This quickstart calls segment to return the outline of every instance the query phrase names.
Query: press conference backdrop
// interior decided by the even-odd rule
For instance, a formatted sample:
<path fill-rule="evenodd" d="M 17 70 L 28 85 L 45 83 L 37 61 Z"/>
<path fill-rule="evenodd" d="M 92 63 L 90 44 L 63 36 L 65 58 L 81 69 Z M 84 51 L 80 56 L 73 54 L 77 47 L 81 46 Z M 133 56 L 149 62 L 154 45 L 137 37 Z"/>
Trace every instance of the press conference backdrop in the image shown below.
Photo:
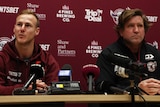
<path fill-rule="evenodd" d="M 72 74 L 73 80 L 81 82 L 81 89 L 86 91 L 87 87 L 86 81 L 83 77 L 81 70 L 83 65 L 91 63 L 94 64 L 96 63 L 96 60 L 100 52 L 108 45 L 117 39 L 117 36 L 113 28 L 116 23 L 117 23 L 117 19 L 120 13 L 125 9 L 139 8 L 143 10 L 146 14 L 149 20 L 153 25 L 149 31 L 146 36 L 146 40 L 158 48 L 159 45 L 160 25 L 159 19 L 160 15 L 160 5 L 159 7 L 160 1 L 158 0 L 46 0 L 48 1 L 40 0 L 0 0 L 0 50 L 2 49 L 5 43 L 10 41 L 14 39 L 13 28 L 15 21 L 16 16 L 18 12 L 22 10 L 27 8 L 33 10 L 37 14 L 40 19 L 40 24 L 41 30 L 40 35 L 36 37 L 36 41 L 40 44 L 43 49 L 52 53 L 55 57 L 61 67 L 65 64 L 70 64 L 72 67 Z"/>

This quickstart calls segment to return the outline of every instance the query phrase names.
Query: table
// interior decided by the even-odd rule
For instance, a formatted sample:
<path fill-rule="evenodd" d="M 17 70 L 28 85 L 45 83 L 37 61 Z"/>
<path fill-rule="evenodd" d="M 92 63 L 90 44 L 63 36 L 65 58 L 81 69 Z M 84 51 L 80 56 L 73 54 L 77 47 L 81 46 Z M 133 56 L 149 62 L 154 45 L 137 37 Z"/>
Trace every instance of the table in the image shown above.
<path fill-rule="evenodd" d="M 0 96 L 0 105 L 7 104 L 23 104 L 40 103 L 55 103 L 59 102 L 70 103 L 127 103 L 131 102 L 131 96 L 129 95 L 93 95 L 95 94 L 91 95 L 86 94 L 88 95 L 22 95 L 6 96 Z M 158 95 L 151 96 L 147 95 L 143 95 L 143 96 L 147 103 L 148 102 L 160 102 L 160 96 Z M 143 100 L 140 96 L 136 95 L 135 96 L 135 102 L 143 102 Z"/>

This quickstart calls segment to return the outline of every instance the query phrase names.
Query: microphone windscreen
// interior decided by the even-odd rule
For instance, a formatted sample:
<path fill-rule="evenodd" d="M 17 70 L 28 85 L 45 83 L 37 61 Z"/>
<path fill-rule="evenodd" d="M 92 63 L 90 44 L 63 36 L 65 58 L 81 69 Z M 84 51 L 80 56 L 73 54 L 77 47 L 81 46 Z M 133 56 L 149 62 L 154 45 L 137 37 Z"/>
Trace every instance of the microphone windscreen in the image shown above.
<path fill-rule="evenodd" d="M 59 81 L 72 81 L 72 68 L 70 64 L 64 64 L 60 70 L 59 71 L 58 75 Z"/>
<path fill-rule="evenodd" d="M 31 74 L 35 74 L 37 77 L 38 78 L 42 78 L 45 74 L 43 64 L 42 65 L 41 61 L 36 61 L 36 62 L 31 64 L 30 68 L 30 72 Z"/>
<path fill-rule="evenodd" d="M 132 64 L 132 60 L 129 58 L 116 53 L 112 54 L 107 54 L 107 60 L 114 64 L 127 68 L 129 68 L 130 64 L 131 62 Z"/>
<path fill-rule="evenodd" d="M 64 64 L 61 69 L 62 70 L 72 70 L 72 68 L 70 64 Z"/>
<path fill-rule="evenodd" d="M 86 80 L 90 74 L 91 75 L 92 75 L 94 79 L 97 79 L 99 75 L 100 71 L 99 67 L 97 65 L 91 64 L 86 64 L 88 65 L 84 65 L 82 69 L 83 76 L 84 76 Z"/>
<path fill-rule="evenodd" d="M 124 78 L 129 78 L 129 76 L 126 71 L 130 71 L 129 70 L 123 67 L 119 66 L 116 65 L 115 67 L 115 71 L 116 75 Z"/>

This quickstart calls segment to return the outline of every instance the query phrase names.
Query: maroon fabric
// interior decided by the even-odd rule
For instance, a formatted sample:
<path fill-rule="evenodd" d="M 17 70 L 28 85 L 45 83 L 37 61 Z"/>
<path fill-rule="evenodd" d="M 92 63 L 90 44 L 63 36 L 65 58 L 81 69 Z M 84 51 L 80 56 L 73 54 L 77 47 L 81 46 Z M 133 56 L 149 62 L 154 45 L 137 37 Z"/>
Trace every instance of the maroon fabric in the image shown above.
<path fill-rule="evenodd" d="M 0 93 L 1 95 L 5 95 L 12 94 L 13 89 L 22 87 L 29 79 L 30 71 L 30 66 L 37 61 L 41 61 L 43 63 L 45 75 L 45 76 L 41 79 L 47 83 L 45 84 L 51 85 L 51 82 L 54 81 L 58 81 L 58 76 L 59 66 L 58 64 L 52 55 L 47 52 L 43 51 L 42 50 L 38 45 L 35 45 L 35 49 L 34 52 L 35 52 L 30 59 L 26 59 L 26 60 L 19 58 L 15 48 L 14 41 L 12 41 L 5 45 L 3 49 L 0 53 L 0 89 Z M 50 72 L 53 71 L 55 72 Z M 2 52 L 3 50 L 3 54 Z"/>
<path fill-rule="evenodd" d="M 70 64 L 72 67 L 72 76 L 74 81 L 80 81 L 82 91 L 87 89 L 87 83 L 83 76 L 81 69 L 82 69 L 83 65 L 90 64 L 95 64 L 99 51 L 100 51 L 117 39 L 117 35 L 114 30 L 114 28 L 116 17 L 112 17 L 117 15 L 121 10 L 128 8 L 139 8 L 143 10 L 148 16 L 157 16 L 155 17 L 149 17 L 153 24 L 151 28 L 146 35 L 146 40 L 152 44 L 156 44 L 159 43 L 160 35 L 159 37 L 160 32 L 159 28 L 160 28 L 159 20 L 160 11 L 159 0 L 122 0 L 120 1 L 114 0 L 57 0 L 43 1 L 45 0 L 21 0 L 19 3 L 19 0 L 1 0 L 0 7 L 0 37 L 5 37 L 12 38 L 13 34 L 13 27 L 17 13 L 15 8 L 14 11 L 7 11 L 8 8 L 2 8 L 2 6 L 15 7 L 19 7 L 18 12 L 26 8 L 29 8 L 35 11 L 41 17 L 40 24 L 41 29 L 39 37 L 37 35 L 36 41 L 41 44 L 44 49 L 52 53 L 60 65 L 61 68 L 65 64 Z M 98 18 L 102 20 L 101 22 L 98 22 Z M 101 17 L 98 17 L 98 12 Z M 155 18 L 158 17 L 158 19 Z M 1 44 L 1 38 L 0 39 Z"/>

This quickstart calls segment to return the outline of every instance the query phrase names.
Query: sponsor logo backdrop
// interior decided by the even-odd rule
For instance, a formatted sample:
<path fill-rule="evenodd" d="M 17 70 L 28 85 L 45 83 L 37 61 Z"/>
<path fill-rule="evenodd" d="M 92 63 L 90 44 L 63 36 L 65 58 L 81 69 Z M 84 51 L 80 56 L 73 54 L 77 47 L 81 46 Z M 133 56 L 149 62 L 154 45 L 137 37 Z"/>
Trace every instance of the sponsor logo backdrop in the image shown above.
<path fill-rule="evenodd" d="M 86 81 L 83 77 L 81 70 L 83 65 L 90 64 L 95 64 L 98 56 L 101 51 L 109 44 L 116 40 L 117 36 L 113 28 L 117 21 L 118 15 L 125 9 L 139 8 L 143 10 L 146 14 L 149 20 L 153 25 L 149 31 L 146 36 L 147 41 L 152 44 L 158 48 L 159 44 L 160 26 L 159 18 L 160 12 L 159 0 L 123 0 L 119 1 L 115 0 L 83 0 L 51 0 L 47 1 L 41 0 L 22 0 L 20 3 L 19 0 L 0 0 L 0 25 L 1 23 L 0 30 L 0 50 L 2 49 L 5 43 L 10 41 L 14 39 L 14 35 L 12 31 L 17 13 L 22 10 L 27 8 L 30 9 L 36 13 L 40 19 L 41 32 L 39 36 L 37 36 L 36 40 L 45 51 L 51 52 L 59 63 L 61 67 L 65 64 L 69 64 L 72 66 L 72 70 L 73 80 L 81 82 L 81 90 L 87 90 L 87 85 Z M 77 107 L 80 106 L 81 107 L 83 105 L 76 105 Z M 87 106 L 85 103 L 83 106 Z M 71 106 L 70 104 L 65 106 Z"/>

